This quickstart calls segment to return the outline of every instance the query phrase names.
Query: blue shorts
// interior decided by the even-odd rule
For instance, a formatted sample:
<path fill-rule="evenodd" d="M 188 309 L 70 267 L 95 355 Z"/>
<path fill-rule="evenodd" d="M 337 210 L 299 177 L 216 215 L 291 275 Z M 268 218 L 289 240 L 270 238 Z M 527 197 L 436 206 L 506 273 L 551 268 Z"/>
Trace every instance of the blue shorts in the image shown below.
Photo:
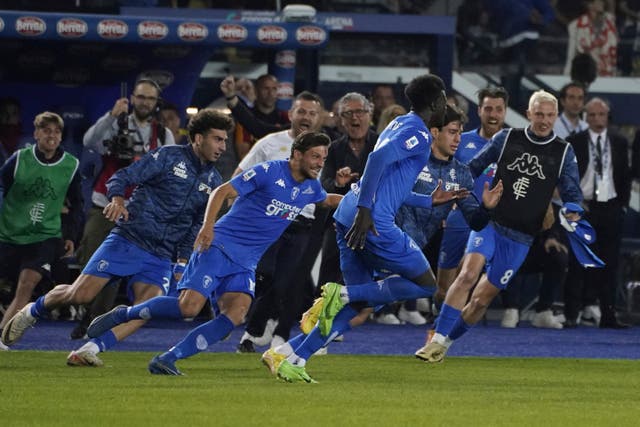
<path fill-rule="evenodd" d="M 148 252 L 121 236 L 114 233 L 110 233 L 89 260 L 81 273 L 105 278 L 124 277 L 130 276 L 129 285 L 139 282 L 157 286 L 163 289 L 164 294 L 168 293 L 172 270 L 170 260 L 162 258 Z"/>
<path fill-rule="evenodd" d="M 242 292 L 254 297 L 255 289 L 255 272 L 244 267 L 234 262 L 218 246 L 211 246 L 206 252 L 193 252 L 182 278 L 177 286 L 178 291 L 185 289 L 195 290 L 207 298 L 213 295 L 217 300 L 226 292 Z"/>
<path fill-rule="evenodd" d="M 467 248 L 467 253 L 479 253 L 485 256 L 486 260 L 486 269 L 489 282 L 501 290 L 505 289 L 510 281 L 515 275 L 525 260 L 530 247 L 529 245 L 517 242 L 497 232 L 490 222 L 482 231 L 472 231 L 469 237 Z"/>
<path fill-rule="evenodd" d="M 452 269 L 457 267 L 464 255 L 471 228 L 445 227 L 444 230 L 440 248 L 438 263 L 438 267 L 444 269 Z"/>
<path fill-rule="evenodd" d="M 397 274 L 408 279 L 412 279 L 419 276 L 429 270 L 430 266 L 423 253 L 414 241 L 405 233 L 398 228 L 396 231 L 378 236 L 368 237 L 364 249 L 355 251 L 348 247 L 344 236 L 348 229 L 340 223 L 336 223 L 336 236 L 340 254 L 340 264 L 345 285 L 356 285 L 371 282 L 376 273 L 382 275 Z"/>

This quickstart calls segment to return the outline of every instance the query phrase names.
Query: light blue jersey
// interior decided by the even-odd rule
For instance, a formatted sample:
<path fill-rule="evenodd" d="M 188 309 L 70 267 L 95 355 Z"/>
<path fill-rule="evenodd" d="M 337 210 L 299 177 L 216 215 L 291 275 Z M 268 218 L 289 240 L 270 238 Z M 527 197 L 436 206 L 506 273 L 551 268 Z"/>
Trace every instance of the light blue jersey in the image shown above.
<path fill-rule="evenodd" d="M 264 251 L 278 238 L 301 211 L 305 205 L 324 201 L 328 196 L 317 179 L 307 179 L 301 183 L 295 181 L 290 171 L 288 160 L 263 162 L 233 178 L 230 182 L 239 195 L 229 212 L 217 221 L 214 228 L 214 240 L 212 245 L 217 246 L 231 259 L 248 269 L 254 270 Z"/>

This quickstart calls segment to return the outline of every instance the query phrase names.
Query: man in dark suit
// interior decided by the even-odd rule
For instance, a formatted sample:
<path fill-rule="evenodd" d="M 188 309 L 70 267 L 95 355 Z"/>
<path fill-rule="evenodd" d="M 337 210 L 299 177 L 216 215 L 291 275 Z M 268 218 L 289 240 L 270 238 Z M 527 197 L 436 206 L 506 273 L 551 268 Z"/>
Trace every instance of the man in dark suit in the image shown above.
<path fill-rule="evenodd" d="M 584 286 L 585 295 L 591 295 L 594 299 L 599 297 L 601 316 L 599 327 L 619 329 L 629 326 L 619 322 L 615 316 L 615 301 L 617 286 L 617 271 L 624 213 L 628 205 L 630 194 L 631 175 L 628 156 L 628 143 L 625 138 L 608 130 L 608 121 L 610 109 L 607 103 L 601 98 L 592 98 L 585 107 L 589 129 L 566 138 L 574 146 L 584 199 L 587 220 L 593 225 L 597 237 L 592 249 L 607 265 L 601 269 L 591 269 L 587 274 L 575 261 L 571 267 L 565 290 L 565 313 L 568 327 L 574 326 L 583 296 L 582 291 Z"/>

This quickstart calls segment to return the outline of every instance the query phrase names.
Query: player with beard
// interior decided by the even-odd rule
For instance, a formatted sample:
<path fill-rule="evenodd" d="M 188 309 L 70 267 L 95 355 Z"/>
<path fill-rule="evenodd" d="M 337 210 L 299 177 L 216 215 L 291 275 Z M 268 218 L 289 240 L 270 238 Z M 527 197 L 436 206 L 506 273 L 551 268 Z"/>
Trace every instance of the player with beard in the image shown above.
<path fill-rule="evenodd" d="M 311 236 L 311 225 L 314 218 L 315 204 L 310 204 L 304 208 L 280 237 L 262 256 L 256 268 L 256 300 L 247 321 L 246 331 L 241 338 L 237 352 L 255 352 L 254 345 L 265 345 L 272 341 L 278 345 L 284 343 L 289 337 L 291 329 L 304 309 L 303 305 L 306 289 L 293 280 Z M 304 90 L 297 95 L 289 112 L 291 129 L 269 134 L 257 142 L 243 159 L 234 173 L 234 177 L 262 162 L 276 160 L 284 160 L 289 157 L 294 139 L 304 132 L 319 130 L 322 109 L 320 96 Z"/>
<path fill-rule="evenodd" d="M 180 319 L 192 317 L 198 314 L 211 294 L 215 294 L 221 313 L 216 318 L 193 329 L 183 340 L 166 352 L 153 358 L 148 367 L 152 374 L 182 375 L 175 365 L 177 360 L 186 358 L 204 350 L 210 345 L 226 337 L 238 325 L 242 323 L 253 298 L 255 285 L 255 267 L 262 254 L 285 230 L 307 204 L 314 202 L 334 208 L 341 199 L 340 195 L 326 193 L 321 187 L 318 177 L 325 160 L 330 140 L 325 134 L 314 132 L 305 132 L 298 136 L 292 144 L 289 160 L 275 160 L 256 165 L 217 188 L 210 196 L 203 224 L 195 241 L 195 250 L 178 285 L 180 297 L 157 297 L 133 307 L 118 307 L 93 321 L 88 330 L 90 336 L 99 335 L 116 325 L 135 319 Z M 229 212 L 216 221 L 224 201 L 237 198 Z"/>
<path fill-rule="evenodd" d="M 201 110 L 187 125 L 192 144 L 157 148 L 127 167 L 116 172 L 106 184 L 109 202 L 103 212 L 108 221 L 117 221 L 116 225 L 91 258 L 77 279 L 70 285 L 59 285 L 33 303 L 28 304 L 9 321 L 3 331 L 2 341 L 8 345 L 18 340 L 37 319 L 46 318 L 53 309 L 74 304 L 87 304 L 114 278 L 129 277 L 129 292 L 136 304 L 166 293 L 169 287 L 173 260 L 189 258 L 198 227 L 201 223 L 210 192 L 223 182 L 214 165 L 226 147 L 227 133 L 232 127 L 232 121 L 228 116 L 213 110 Z M 97 355 L 131 334 L 144 324 L 145 320 L 138 320 L 104 331 L 68 357 L 67 364 L 75 366 L 101 366 L 102 362 Z M 137 185 L 126 207 L 124 195 L 126 188 Z M 179 275 L 185 266 L 178 263 L 174 273 Z"/>

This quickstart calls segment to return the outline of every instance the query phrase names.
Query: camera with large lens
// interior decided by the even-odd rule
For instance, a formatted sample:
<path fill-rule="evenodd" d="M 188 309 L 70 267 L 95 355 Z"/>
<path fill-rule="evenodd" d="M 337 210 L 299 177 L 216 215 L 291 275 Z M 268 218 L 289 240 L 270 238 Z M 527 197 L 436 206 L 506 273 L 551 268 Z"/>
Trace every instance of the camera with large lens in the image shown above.
<path fill-rule="evenodd" d="M 111 139 L 103 142 L 107 150 L 108 154 L 112 156 L 121 160 L 132 160 L 135 156 L 135 142 L 129 133 L 119 133 Z"/>
<path fill-rule="evenodd" d="M 120 160 L 131 161 L 135 158 L 137 149 L 141 149 L 133 138 L 131 130 L 128 127 L 128 119 L 126 114 L 121 114 L 118 118 L 118 133 L 113 138 L 104 141 L 104 145 L 107 150 L 107 154 Z"/>

